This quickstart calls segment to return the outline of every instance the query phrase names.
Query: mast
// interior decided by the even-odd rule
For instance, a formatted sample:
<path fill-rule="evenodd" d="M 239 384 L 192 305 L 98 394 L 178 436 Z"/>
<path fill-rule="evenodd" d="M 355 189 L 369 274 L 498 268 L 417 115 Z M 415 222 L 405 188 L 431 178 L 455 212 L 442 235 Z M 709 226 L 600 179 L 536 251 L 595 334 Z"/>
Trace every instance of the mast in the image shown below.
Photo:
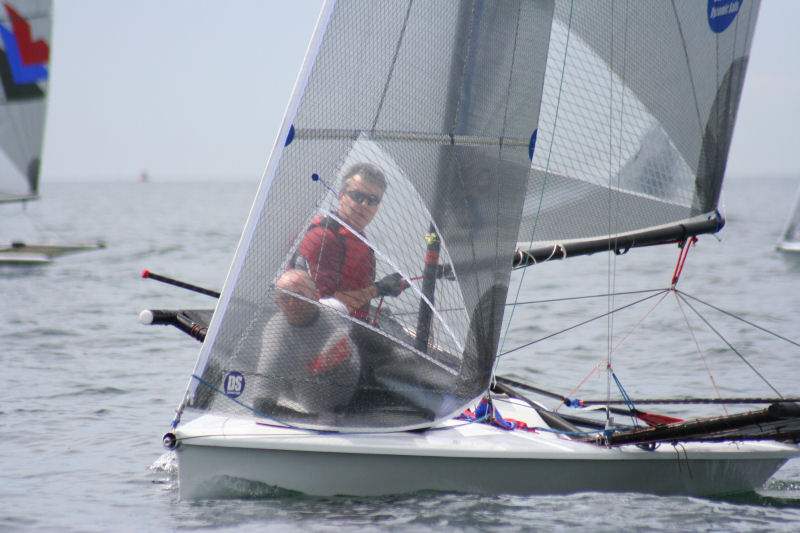
<path fill-rule="evenodd" d="M 460 2 L 456 25 L 457 31 L 446 93 L 448 105 L 444 113 L 443 130 L 450 133 L 451 145 L 440 148 L 434 199 L 430 209 L 433 214 L 439 213 L 446 199 L 446 184 L 452 179 L 448 159 L 448 154 L 455 144 L 455 137 L 459 123 L 459 109 L 461 101 L 463 80 L 469 67 L 469 36 L 480 15 L 480 9 L 472 2 Z M 426 239 L 427 245 L 423 274 L 422 291 L 424 298 L 420 299 L 415 348 L 426 353 L 430 331 L 432 315 L 432 306 L 435 301 L 435 293 L 440 245 L 440 239 L 436 232 L 435 223 L 431 221 Z"/>

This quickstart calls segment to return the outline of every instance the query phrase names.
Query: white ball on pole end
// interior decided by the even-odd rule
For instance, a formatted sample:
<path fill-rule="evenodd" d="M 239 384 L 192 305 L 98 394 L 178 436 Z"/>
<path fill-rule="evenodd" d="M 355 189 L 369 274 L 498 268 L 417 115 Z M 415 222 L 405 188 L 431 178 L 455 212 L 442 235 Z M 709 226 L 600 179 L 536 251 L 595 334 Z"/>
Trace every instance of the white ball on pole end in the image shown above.
<path fill-rule="evenodd" d="M 139 322 L 145 325 L 149 325 L 153 323 L 154 317 L 152 311 L 148 310 L 143 310 L 139 315 Z"/>

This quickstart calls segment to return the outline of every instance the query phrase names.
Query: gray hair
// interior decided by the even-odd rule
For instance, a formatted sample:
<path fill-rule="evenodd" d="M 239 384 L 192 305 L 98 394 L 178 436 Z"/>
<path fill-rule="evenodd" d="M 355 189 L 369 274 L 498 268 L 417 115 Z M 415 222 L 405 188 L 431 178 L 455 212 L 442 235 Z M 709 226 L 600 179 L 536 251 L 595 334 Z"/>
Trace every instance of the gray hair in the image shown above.
<path fill-rule="evenodd" d="M 350 166 L 346 171 L 342 179 L 342 190 L 346 190 L 350 182 L 355 175 L 359 175 L 365 180 L 381 187 L 382 192 L 385 192 L 388 186 L 386 178 L 382 170 L 380 170 L 377 166 L 370 163 L 357 163 Z"/>

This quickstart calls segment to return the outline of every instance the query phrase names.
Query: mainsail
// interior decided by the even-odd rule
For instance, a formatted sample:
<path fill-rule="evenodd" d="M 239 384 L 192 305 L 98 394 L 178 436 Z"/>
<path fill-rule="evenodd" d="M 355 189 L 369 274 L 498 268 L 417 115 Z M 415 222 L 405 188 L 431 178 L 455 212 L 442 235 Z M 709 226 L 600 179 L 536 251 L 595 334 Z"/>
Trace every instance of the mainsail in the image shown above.
<path fill-rule="evenodd" d="M 264 416 L 297 426 L 377 430 L 423 427 L 458 413 L 489 387 L 535 138 L 552 16 L 552 1 L 341 1 L 326 5 L 208 333 L 186 398 L 189 406 L 220 413 Z M 320 216 L 336 217 L 342 176 L 351 165 L 363 162 L 380 167 L 389 182 L 376 216 L 360 237 L 373 250 L 375 280 L 396 272 L 411 286 L 398 297 L 374 302 L 364 320 L 318 302 L 320 317 L 303 331 L 286 324 L 274 303 L 278 278 L 292 265 L 305 230 Z M 426 270 L 433 273 L 452 268 L 450 279 L 415 280 Z"/>
<path fill-rule="evenodd" d="M 561 0 L 556 3 L 536 152 L 519 237 L 521 249 L 533 249 L 527 261 L 547 259 L 684 239 L 690 235 L 717 231 L 725 222 L 716 210 L 759 5 L 757 0 L 718 0 L 679 2 L 622 2 L 614 0 L 579 2 Z"/>
<path fill-rule="evenodd" d="M 721 227 L 723 220 L 716 210 L 758 7 L 758 2 L 723 0 L 700 2 L 534 1 L 343 0 L 326 4 L 196 366 L 183 406 L 224 414 L 263 417 L 302 427 L 372 431 L 425 427 L 458 413 L 487 390 L 494 364 L 512 264 L 680 240 Z M 340 272 L 354 268 L 373 281 L 393 275 L 410 287 L 359 311 L 328 305 L 311 291 L 294 289 L 296 305 L 314 307 L 313 320 L 298 326 L 276 301 L 287 294 L 281 280 L 287 271 L 306 270 L 320 292 L 322 255 L 336 250 Z M 379 168 L 389 185 L 368 191 L 348 189 L 348 170 L 364 162 Z M 352 201 L 375 208 L 369 226 L 353 226 L 340 205 Z M 319 254 L 304 253 L 306 232 L 318 232 Z M 359 264 L 349 264 L 346 249 L 366 249 Z M 521 242 L 529 252 L 515 252 Z"/>
<path fill-rule="evenodd" d="M 51 0 L 26 0 L 22 2 L 5 2 L 0 13 L 0 79 L 2 83 L 2 98 L 0 102 L 0 202 L 23 201 L 37 198 L 40 160 L 44 135 L 48 75 L 49 45 L 51 33 Z"/>

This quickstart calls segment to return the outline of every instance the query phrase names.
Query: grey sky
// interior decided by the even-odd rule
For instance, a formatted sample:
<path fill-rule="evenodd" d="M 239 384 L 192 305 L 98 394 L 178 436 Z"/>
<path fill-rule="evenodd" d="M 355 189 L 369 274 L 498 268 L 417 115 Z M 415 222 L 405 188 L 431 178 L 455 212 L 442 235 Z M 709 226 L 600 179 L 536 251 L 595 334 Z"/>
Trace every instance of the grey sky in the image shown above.
<path fill-rule="evenodd" d="M 230 2 L 203 0 L 139 0 L 132 2 L 101 0 L 55 0 L 49 108 L 43 167 L 43 183 L 59 180 L 135 180 L 145 169 L 153 180 L 196 179 L 259 179 L 266 164 L 323 0 L 237 0 Z M 800 119 L 800 0 L 763 0 L 728 168 L 728 176 L 800 176 L 800 150 L 797 146 L 794 122 Z"/>

